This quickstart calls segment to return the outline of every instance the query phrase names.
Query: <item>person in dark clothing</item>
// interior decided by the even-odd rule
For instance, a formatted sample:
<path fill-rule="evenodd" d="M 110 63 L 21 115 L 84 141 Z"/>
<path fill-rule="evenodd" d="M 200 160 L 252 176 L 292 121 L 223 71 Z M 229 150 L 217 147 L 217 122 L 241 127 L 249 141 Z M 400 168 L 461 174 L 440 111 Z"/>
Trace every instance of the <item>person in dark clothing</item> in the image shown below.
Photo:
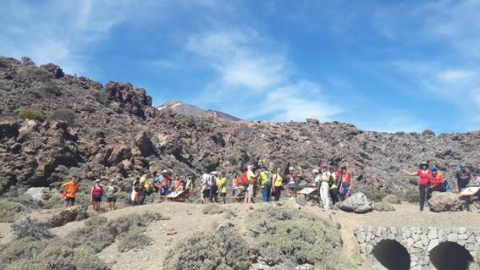
<path fill-rule="evenodd" d="M 430 170 L 427 162 L 421 162 L 420 167 L 416 172 L 412 173 L 413 172 L 404 171 L 407 175 L 412 176 L 419 176 L 420 180 L 419 182 L 420 202 L 420 211 L 423 211 L 426 197 L 428 189 L 428 187 L 432 174 L 431 170 Z"/>
<path fill-rule="evenodd" d="M 456 186 L 456 190 L 460 193 L 462 189 L 466 188 L 469 184 L 473 184 L 474 180 L 472 172 L 467 168 L 465 162 L 464 164 L 463 162 L 459 164 L 460 171 L 459 169 L 456 173 L 456 179 L 457 181 L 455 182 Z"/>

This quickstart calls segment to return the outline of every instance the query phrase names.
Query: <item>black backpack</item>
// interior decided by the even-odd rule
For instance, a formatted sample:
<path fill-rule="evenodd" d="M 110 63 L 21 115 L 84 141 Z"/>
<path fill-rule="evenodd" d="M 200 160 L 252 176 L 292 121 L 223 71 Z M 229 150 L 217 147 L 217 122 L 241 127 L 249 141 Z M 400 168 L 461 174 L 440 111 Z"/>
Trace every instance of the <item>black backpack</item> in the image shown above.
<path fill-rule="evenodd" d="M 133 183 L 134 189 L 134 191 L 139 192 L 141 191 L 140 181 L 138 180 L 137 180 Z"/>

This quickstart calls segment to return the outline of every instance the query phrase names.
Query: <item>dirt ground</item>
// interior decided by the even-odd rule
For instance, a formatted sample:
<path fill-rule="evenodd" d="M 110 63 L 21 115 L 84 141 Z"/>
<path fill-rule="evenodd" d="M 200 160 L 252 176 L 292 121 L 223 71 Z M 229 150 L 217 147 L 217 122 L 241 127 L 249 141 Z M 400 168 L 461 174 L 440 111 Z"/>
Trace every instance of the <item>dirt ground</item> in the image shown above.
<path fill-rule="evenodd" d="M 205 215 L 201 212 L 204 205 L 198 204 L 167 202 L 126 208 L 102 215 L 110 219 L 130 214 L 141 214 L 147 212 L 158 212 L 171 219 L 154 222 L 148 228 L 146 235 L 153 239 L 152 244 L 143 250 L 133 250 L 122 253 L 117 250 L 117 243 L 113 244 L 102 251 L 98 256 L 115 270 L 146 269 L 162 269 L 162 262 L 167 254 L 167 250 L 183 239 L 200 231 L 208 229 L 214 229 L 219 225 L 228 221 L 232 222 L 237 230 L 248 239 L 248 234 L 245 227 L 245 219 L 251 210 L 264 206 L 260 203 L 254 204 L 228 204 L 223 206 L 235 214 L 228 218 L 223 214 L 213 215 Z M 352 230 L 364 225 L 379 226 L 421 226 L 454 227 L 462 226 L 476 228 L 480 228 L 480 214 L 469 212 L 443 213 L 434 213 L 427 210 L 423 212 L 418 211 L 418 206 L 406 203 L 395 205 L 396 211 L 392 212 L 374 212 L 360 215 L 336 210 L 326 211 L 315 206 L 303 206 L 300 211 L 310 211 L 340 224 L 345 254 L 352 258 L 358 253 L 358 246 Z M 83 226 L 83 221 L 79 222 L 72 222 L 62 227 L 51 229 L 56 235 L 68 237 L 68 233 Z M 5 243 L 12 240 L 9 224 L 0 224 L 1 241 Z M 288 200 L 282 203 L 295 205 L 294 201 Z"/>

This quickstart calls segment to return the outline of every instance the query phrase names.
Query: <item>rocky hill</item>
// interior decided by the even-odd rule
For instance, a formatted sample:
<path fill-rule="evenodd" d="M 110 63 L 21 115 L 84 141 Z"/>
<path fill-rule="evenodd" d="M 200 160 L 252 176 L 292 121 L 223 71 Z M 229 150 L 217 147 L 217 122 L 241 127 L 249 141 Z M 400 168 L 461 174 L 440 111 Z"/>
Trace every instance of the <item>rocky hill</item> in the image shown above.
<path fill-rule="evenodd" d="M 221 112 L 213 110 L 208 109 L 204 109 L 178 100 L 171 100 L 157 107 L 158 111 L 170 109 L 179 114 L 186 116 L 192 116 L 196 118 L 214 118 L 218 120 L 233 121 L 240 121 L 241 119 L 231 115 Z"/>
<path fill-rule="evenodd" d="M 216 117 L 193 117 L 169 108 L 159 110 L 152 106 L 152 99 L 143 88 L 134 88 L 131 83 L 109 82 L 104 85 L 86 78 L 65 74 L 60 67 L 53 64 L 37 66 L 27 58 L 20 60 L 0 57 L 0 191 L 5 192 L 12 186 L 47 186 L 54 185 L 73 175 L 84 181 L 102 177 L 116 177 L 127 187 L 131 178 L 144 170 L 159 170 L 167 168 L 181 174 L 199 175 L 203 170 L 224 170 L 229 173 L 244 170 L 247 164 L 268 164 L 285 170 L 290 166 L 301 167 L 307 178 L 311 169 L 324 161 L 347 164 L 354 175 L 355 185 L 365 187 L 371 190 L 386 190 L 401 194 L 414 187 L 400 170 L 414 169 L 421 160 L 433 160 L 446 167 L 451 172 L 459 161 L 474 162 L 480 160 L 480 131 L 437 135 L 428 130 L 421 134 L 399 132 L 394 134 L 360 130 L 350 124 L 334 122 L 322 123 L 312 118 L 305 122 L 293 122 L 283 123 L 252 121 L 224 121 Z"/>

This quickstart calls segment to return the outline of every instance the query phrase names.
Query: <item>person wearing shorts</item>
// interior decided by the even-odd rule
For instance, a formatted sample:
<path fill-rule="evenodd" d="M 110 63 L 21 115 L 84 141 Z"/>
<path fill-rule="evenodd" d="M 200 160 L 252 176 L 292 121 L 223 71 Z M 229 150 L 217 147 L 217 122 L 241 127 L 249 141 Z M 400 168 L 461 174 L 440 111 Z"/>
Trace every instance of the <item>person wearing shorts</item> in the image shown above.
<path fill-rule="evenodd" d="M 204 204 L 208 204 L 210 202 L 211 188 L 209 182 L 213 181 L 212 180 L 211 177 L 212 177 L 211 175 L 205 172 L 202 176 L 202 180 L 201 184 L 203 189 L 203 202 Z"/>
<path fill-rule="evenodd" d="M 76 179 L 72 179 L 72 180 L 63 184 L 62 183 L 62 188 L 66 189 L 65 190 L 65 207 L 72 206 L 74 206 L 76 193 L 78 190 L 79 185 Z"/>
<path fill-rule="evenodd" d="M 121 190 L 121 188 L 116 185 L 114 180 L 110 180 L 109 183 L 108 188 L 107 186 L 106 191 L 108 206 L 108 210 L 110 211 L 114 211 L 116 208 L 116 203 L 118 194 L 120 194 Z"/>
<path fill-rule="evenodd" d="M 95 183 L 91 190 L 91 199 L 93 206 L 94 210 L 100 213 L 101 207 L 102 196 L 104 195 L 104 191 L 102 186 L 100 184 L 101 179 L 97 179 L 95 182 Z"/>
<path fill-rule="evenodd" d="M 220 177 L 217 178 L 216 182 L 219 192 L 220 198 L 223 204 L 226 204 L 227 186 L 227 179 L 225 173 L 226 172 L 222 172 L 220 176 Z"/>

